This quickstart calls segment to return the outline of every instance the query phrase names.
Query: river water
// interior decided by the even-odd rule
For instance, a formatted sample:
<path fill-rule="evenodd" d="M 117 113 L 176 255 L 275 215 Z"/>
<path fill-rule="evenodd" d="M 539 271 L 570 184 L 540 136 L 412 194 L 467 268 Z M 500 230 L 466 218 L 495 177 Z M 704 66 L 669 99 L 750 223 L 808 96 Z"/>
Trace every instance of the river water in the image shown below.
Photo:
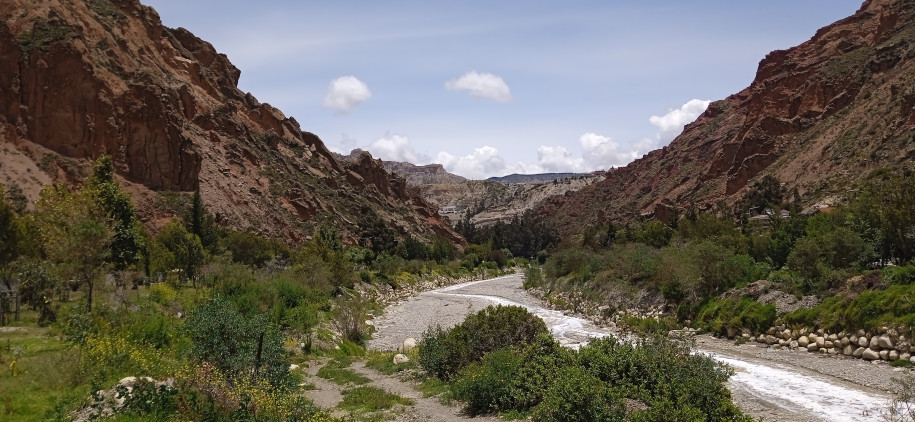
<path fill-rule="evenodd" d="M 837 422 L 880 421 L 881 410 L 887 408 L 889 397 L 878 392 L 795 366 L 750 357 L 717 349 L 713 351 L 699 348 L 696 353 L 704 353 L 735 368 L 735 375 L 728 381 L 736 402 L 753 416 L 762 417 L 767 421 L 824 421 Z M 370 347 L 396 349 L 396 339 L 419 337 L 428 325 L 439 324 L 446 327 L 460 322 L 465 315 L 492 304 L 523 306 L 532 313 L 543 319 L 555 338 L 568 347 L 577 348 L 586 343 L 589 338 L 614 335 L 609 329 L 598 326 L 589 321 L 563 312 L 542 307 L 539 300 L 531 296 L 521 288 L 522 276 L 513 275 L 486 280 L 464 283 L 422 293 L 417 297 L 386 311 L 385 315 L 375 320 L 377 340 L 370 341 Z"/>

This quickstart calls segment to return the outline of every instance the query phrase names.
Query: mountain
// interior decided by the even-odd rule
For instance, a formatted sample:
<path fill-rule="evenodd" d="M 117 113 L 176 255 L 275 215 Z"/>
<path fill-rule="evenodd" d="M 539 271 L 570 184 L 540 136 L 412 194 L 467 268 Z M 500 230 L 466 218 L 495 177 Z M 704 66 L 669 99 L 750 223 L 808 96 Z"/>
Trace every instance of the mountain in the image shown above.
<path fill-rule="evenodd" d="M 434 184 L 454 184 L 463 183 L 468 180 L 458 175 L 447 172 L 441 164 L 416 165 L 408 162 L 384 161 L 383 159 L 382 164 L 386 170 L 399 176 L 405 179 L 408 186 L 418 186 Z M 368 152 L 359 149 L 353 149 L 348 156 L 337 155 L 341 160 L 349 162 L 354 162 L 363 154 Z"/>
<path fill-rule="evenodd" d="M 0 3 L 0 91 L 0 182 L 19 185 L 30 200 L 35 200 L 41 185 L 53 181 L 76 183 L 85 175 L 89 161 L 105 153 L 113 157 L 117 171 L 147 225 L 155 226 L 174 214 L 175 203 L 188 201 L 189 193 L 199 190 L 204 203 L 222 225 L 256 232 L 295 243 L 305 239 L 319 222 L 328 221 L 340 229 L 348 241 L 354 241 L 366 219 L 378 218 L 401 233 L 430 241 L 436 234 L 460 243 L 462 239 L 443 222 L 437 211 L 399 178 L 388 173 L 379 161 L 364 157 L 347 164 L 336 159 L 317 136 L 302 130 L 297 120 L 237 89 L 240 73 L 223 54 L 185 29 L 164 28 L 156 11 L 133 0 L 6 0 Z"/>
<path fill-rule="evenodd" d="M 567 234 L 577 232 L 581 227 L 651 215 L 663 220 L 693 205 L 702 210 L 735 203 L 753 183 L 769 175 L 779 180 L 789 192 L 795 189 L 804 204 L 812 204 L 828 196 L 850 191 L 874 172 L 915 170 L 915 156 L 915 0 L 869 0 L 853 15 L 818 30 L 809 41 L 790 49 L 771 52 L 760 62 L 756 76 L 748 88 L 712 104 L 668 146 L 652 152 L 625 167 L 609 171 L 604 180 L 572 194 L 552 198 L 539 207 L 538 214 Z"/>
<path fill-rule="evenodd" d="M 595 174 L 563 173 L 542 173 L 540 174 L 514 174 L 498 177 L 491 177 L 486 180 L 507 184 L 530 184 L 549 183 L 559 180 L 583 177 L 591 177 Z"/>

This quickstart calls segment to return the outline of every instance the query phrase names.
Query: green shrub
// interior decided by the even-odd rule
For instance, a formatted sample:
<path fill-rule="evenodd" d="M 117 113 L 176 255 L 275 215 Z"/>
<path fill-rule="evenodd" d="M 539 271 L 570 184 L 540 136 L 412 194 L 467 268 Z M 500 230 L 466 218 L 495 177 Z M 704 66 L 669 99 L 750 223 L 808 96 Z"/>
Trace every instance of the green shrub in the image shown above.
<path fill-rule="evenodd" d="M 490 306 L 474 314 L 469 315 L 462 323 L 448 330 L 444 330 L 439 327 L 432 327 L 424 333 L 419 345 L 419 364 L 429 373 L 442 379 L 452 379 L 460 370 L 488 353 L 504 347 L 531 343 L 540 334 L 548 333 L 545 323 L 522 307 L 501 305 L 497 307 Z"/>
<path fill-rule="evenodd" d="M 895 285 L 906 285 L 915 283 L 915 265 L 908 265 L 904 266 L 891 266 L 884 268 L 881 272 L 882 277 L 888 284 Z"/>
<path fill-rule="evenodd" d="M 512 394 L 511 390 L 512 386 L 517 384 L 516 377 L 523 363 L 521 355 L 509 348 L 503 348 L 487 354 L 482 361 L 473 363 L 462 369 L 452 388 L 455 398 L 467 402 L 467 409 L 472 415 L 514 409 L 514 404 L 511 399 Z"/>
<path fill-rule="evenodd" d="M 748 298 L 740 299 L 726 299 L 720 300 L 712 299 L 707 301 L 700 306 L 697 314 L 694 319 L 694 325 L 705 330 L 721 335 L 726 335 L 729 328 L 738 332 L 745 328 L 755 333 L 762 332 L 772 326 L 776 318 L 776 310 L 774 305 L 760 303 Z"/>
<path fill-rule="evenodd" d="M 543 401 L 533 409 L 532 420 L 538 422 L 581 422 L 622 420 L 625 414 L 625 409 L 621 400 L 612 394 L 613 390 L 608 388 L 602 381 L 581 367 L 572 366 L 561 369 L 556 375 L 556 379 L 546 392 Z"/>

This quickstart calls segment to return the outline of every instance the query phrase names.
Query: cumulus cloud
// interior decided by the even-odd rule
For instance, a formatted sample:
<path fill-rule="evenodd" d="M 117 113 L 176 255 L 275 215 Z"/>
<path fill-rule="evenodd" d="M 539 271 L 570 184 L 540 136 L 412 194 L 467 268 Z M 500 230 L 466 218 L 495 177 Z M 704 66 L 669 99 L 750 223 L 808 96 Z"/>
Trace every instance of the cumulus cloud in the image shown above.
<path fill-rule="evenodd" d="M 387 161 L 407 162 L 415 164 L 422 164 L 426 162 L 428 157 L 416 153 L 407 136 L 398 135 L 388 135 L 375 141 L 366 148 L 374 157 Z"/>
<path fill-rule="evenodd" d="M 576 158 L 565 148 L 561 146 L 540 146 L 537 150 L 539 168 L 546 172 L 576 172 L 583 171 L 582 165 L 584 161 L 580 158 Z"/>
<path fill-rule="evenodd" d="M 371 93 L 366 84 L 353 76 L 343 76 L 333 80 L 329 85 L 328 90 L 324 98 L 323 103 L 323 107 L 342 113 L 348 113 L 371 98 Z"/>
<path fill-rule="evenodd" d="M 670 109 L 667 114 L 660 116 L 651 116 L 648 121 L 653 125 L 659 128 L 658 138 L 665 144 L 681 133 L 685 125 L 694 121 L 700 115 L 704 112 L 711 101 L 695 99 L 689 101 L 678 109 Z"/>
<path fill-rule="evenodd" d="M 438 153 L 434 161 L 443 165 L 447 171 L 472 179 L 484 179 L 493 176 L 507 174 L 508 167 L 496 148 L 489 146 L 485 146 L 475 149 L 472 153 L 465 156 L 456 156 L 444 151 Z"/>
<path fill-rule="evenodd" d="M 512 98 L 509 87 L 501 77 L 490 73 L 481 73 L 472 71 L 465 74 L 458 79 L 450 80 L 445 83 L 445 88 L 449 90 L 462 91 L 466 91 L 472 96 L 489 99 L 499 102 L 510 102 Z"/>

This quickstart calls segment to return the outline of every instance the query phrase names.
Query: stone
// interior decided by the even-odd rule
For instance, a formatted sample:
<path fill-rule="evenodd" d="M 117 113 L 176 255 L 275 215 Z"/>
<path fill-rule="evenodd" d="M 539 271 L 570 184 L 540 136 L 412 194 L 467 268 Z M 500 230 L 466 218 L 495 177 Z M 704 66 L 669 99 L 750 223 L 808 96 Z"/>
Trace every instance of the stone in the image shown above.
<path fill-rule="evenodd" d="M 296 364 L 290 364 L 289 370 L 290 372 L 293 371 L 300 369 L 300 366 Z"/>
<path fill-rule="evenodd" d="M 857 341 L 858 346 L 863 347 L 867 347 L 869 343 L 868 339 L 866 337 L 862 336 L 858 338 L 858 343 Z"/>
<path fill-rule="evenodd" d="M 819 348 L 823 348 L 826 347 L 825 344 L 826 339 L 822 336 L 817 336 L 816 341 L 816 343 Z"/>
<path fill-rule="evenodd" d="M 766 335 L 765 338 L 765 343 L 769 345 L 770 345 L 774 344 L 778 342 L 778 340 L 775 336 L 771 335 Z"/>
<path fill-rule="evenodd" d="M 889 360 L 889 351 L 887 350 L 882 350 L 878 352 L 879 358 L 884 361 Z"/>
<path fill-rule="evenodd" d="M 807 336 L 800 336 L 797 341 L 798 346 L 801 347 L 805 348 L 810 344 Z"/>
<path fill-rule="evenodd" d="M 874 350 L 879 350 L 879 337 L 877 336 L 872 336 L 870 339 L 869 343 L 869 347 Z"/>
<path fill-rule="evenodd" d="M 852 354 L 853 357 L 858 358 L 862 358 L 865 350 L 870 350 L 863 347 L 857 347 Z"/>
<path fill-rule="evenodd" d="M 823 347 L 828 348 L 833 348 L 834 346 L 834 342 L 829 340 L 826 340 Z"/>
<path fill-rule="evenodd" d="M 910 360 L 911 356 L 911 354 L 907 352 L 904 352 L 900 354 L 899 359 L 902 360 Z"/>
<path fill-rule="evenodd" d="M 892 362 L 898 360 L 900 357 L 899 353 L 895 350 L 890 350 L 888 354 L 888 360 Z"/>
<path fill-rule="evenodd" d="M 863 349 L 863 351 L 861 355 L 861 358 L 868 360 L 879 360 L 880 358 L 879 353 L 873 350 L 874 349 L 866 348 L 868 349 Z"/>
<path fill-rule="evenodd" d="M 842 354 L 846 356 L 852 356 L 855 349 L 851 344 L 847 344 L 849 345 L 845 345 L 843 349 Z"/>
<path fill-rule="evenodd" d="M 848 337 L 844 337 L 840 340 L 839 344 L 843 347 L 847 346 L 852 343 Z"/>
<path fill-rule="evenodd" d="M 838 336 L 835 334 L 829 334 L 826 339 L 827 341 L 831 341 L 834 342 L 838 340 Z"/>
<path fill-rule="evenodd" d="M 808 352 L 815 352 L 820 349 L 816 343 L 809 343 L 807 347 Z"/>
<path fill-rule="evenodd" d="M 393 363 L 396 364 L 401 364 L 409 362 L 410 360 L 406 355 L 402 354 L 396 354 L 393 359 Z"/>
<path fill-rule="evenodd" d="M 883 336 L 878 337 L 878 346 L 882 349 L 894 349 L 894 345 L 892 340 L 890 336 L 885 335 Z"/>
<path fill-rule="evenodd" d="M 408 352 L 416 348 L 417 347 L 417 343 L 416 339 L 411 337 L 412 338 L 408 338 L 403 341 L 401 350 L 404 352 Z"/>
<path fill-rule="evenodd" d="M 792 337 L 792 333 L 790 329 L 786 329 L 781 332 L 781 338 L 784 339 L 791 339 Z"/>
<path fill-rule="evenodd" d="M 860 329 L 856 331 L 856 336 L 858 337 L 862 337 L 866 336 L 866 332 L 862 329 Z"/>
<path fill-rule="evenodd" d="M 799 348 L 798 347 L 799 345 L 797 340 L 793 340 L 789 342 L 789 347 L 793 349 Z"/>

